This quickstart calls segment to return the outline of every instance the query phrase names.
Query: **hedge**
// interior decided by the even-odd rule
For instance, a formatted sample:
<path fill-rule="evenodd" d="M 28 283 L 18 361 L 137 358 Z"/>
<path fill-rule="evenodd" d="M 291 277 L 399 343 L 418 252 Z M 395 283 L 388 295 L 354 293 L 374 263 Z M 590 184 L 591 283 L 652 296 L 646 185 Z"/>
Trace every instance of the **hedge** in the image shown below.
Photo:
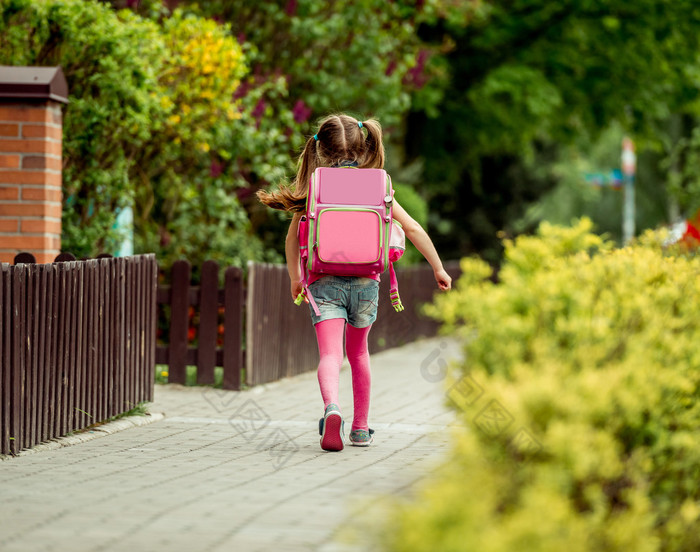
<path fill-rule="evenodd" d="M 569 229 L 543 224 L 536 235 L 505 242 L 505 262 L 494 283 L 490 267 L 476 259 L 462 261 L 463 274 L 454 291 L 440 298 L 432 310 L 464 343 L 465 361 L 451 369 L 446 395 L 461 422 L 449 460 L 412 500 L 398 501 L 380 540 L 385 549 L 396 551 L 608 551 L 695 551 L 700 549 L 700 394 L 700 258 L 667 254 L 652 236 L 622 250 L 592 233 L 591 222 L 583 219 Z"/>

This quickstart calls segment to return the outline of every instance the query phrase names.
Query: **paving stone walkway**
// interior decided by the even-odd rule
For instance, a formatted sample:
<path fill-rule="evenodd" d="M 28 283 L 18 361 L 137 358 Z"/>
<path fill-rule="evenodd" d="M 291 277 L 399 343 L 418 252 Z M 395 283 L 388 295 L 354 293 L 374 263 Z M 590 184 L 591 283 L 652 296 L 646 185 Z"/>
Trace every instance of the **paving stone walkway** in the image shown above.
<path fill-rule="evenodd" d="M 428 476 L 450 447 L 447 427 L 454 419 L 445 405 L 445 388 L 441 376 L 442 362 L 459 357 L 459 345 L 450 339 L 436 338 L 372 355 L 373 387 L 370 424 L 376 431 L 374 444 L 368 448 L 348 447 L 338 454 L 321 451 L 317 429 L 322 405 L 314 372 L 240 392 L 166 385 L 156 387 L 154 403 L 149 407 L 155 421 L 69 446 L 42 449 L 0 462 L 0 552 L 65 551 L 123 552 L 286 551 L 354 552 L 373 549 L 351 530 L 362 519 L 380 519 L 390 496 L 407 492 L 415 482 Z M 348 421 L 352 419 L 350 372 L 346 365 L 341 373 L 341 406 Z"/>

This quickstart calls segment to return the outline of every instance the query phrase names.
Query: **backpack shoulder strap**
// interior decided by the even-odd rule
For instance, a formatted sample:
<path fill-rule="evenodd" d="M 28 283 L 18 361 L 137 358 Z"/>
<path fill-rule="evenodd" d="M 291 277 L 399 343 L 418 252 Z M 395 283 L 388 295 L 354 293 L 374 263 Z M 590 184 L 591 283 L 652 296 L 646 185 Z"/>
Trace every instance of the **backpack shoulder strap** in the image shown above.
<path fill-rule="evenodd" d="M 301 239 L 308 237 L 308 219 L 304 215 L 299 222 L 298 232 L 300 268 L 302 291 L 296 299 L 295 304 L 300 305 L 304 298 L 308 298 L 316 316 L 320 316 L 320 312 L 316 303 L 310 291 L 308 283 L 308 258 L 309 254 L 308 247 L 308 239 Z"/>

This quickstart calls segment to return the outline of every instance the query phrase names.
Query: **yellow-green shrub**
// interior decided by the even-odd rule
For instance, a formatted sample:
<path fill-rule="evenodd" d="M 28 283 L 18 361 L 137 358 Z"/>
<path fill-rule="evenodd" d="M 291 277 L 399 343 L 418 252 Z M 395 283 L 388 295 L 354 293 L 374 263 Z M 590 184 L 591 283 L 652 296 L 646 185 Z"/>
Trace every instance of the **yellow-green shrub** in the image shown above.
<path fill-rule="evenodd" d="M 506 260 L 496 284 L 486 279 L 491 270 L 477 259 L 462 262 L 463 275 L 453 292 L 438 299 L 433 312 L 465 341 L 466 363 L 453 369 L 447 394 L 464 422 L 448 464 L 421 493 L 419 502 L 399 506 L 386 538 L 387 548 L 399 551 L 441 550 L 518 551 L 695 551 L 700 549 L 700 394 L 700 260 L 668 256 L 650 240 L 619 250 L 591 232 L 590 222 L 584 219 L 570 229 L 543 225 L 537 235 L 506 243 Z M 491 398 L 511 422 L 485 432 L 478 418 Z M 481 387 L 484 399 L 464 398 L 466 380 Z"/>

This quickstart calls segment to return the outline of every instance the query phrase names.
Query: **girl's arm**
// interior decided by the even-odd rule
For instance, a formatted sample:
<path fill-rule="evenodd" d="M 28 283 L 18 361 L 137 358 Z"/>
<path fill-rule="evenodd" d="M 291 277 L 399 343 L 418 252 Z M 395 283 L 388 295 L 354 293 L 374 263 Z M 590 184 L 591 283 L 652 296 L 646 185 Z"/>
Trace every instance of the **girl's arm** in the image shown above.
<path fill-rule="evenodd" d="M 441 261 L 432 241 L 427 233 L 417 221 L 415 221 L 394 199 L 393 206 L 393 216 L 402 226 L 407 237 L 426 259 L 433 269 L 435 278 L 439 288 L 442 290 L 447 290 L 451 289 L 451 278 L 444 269 Z"/>
<path fill-rule="evenodd" d="M 292 299 L 296 299 L 299 294 L 302 290 L 301 279 L 300 258 L 298 236 L 298 227 L 302 214 L 300 213 L 295 213 L 290 224 L 287 234 L 285 244 L 285 248 L 287 267 L 290 279 Z"/>

